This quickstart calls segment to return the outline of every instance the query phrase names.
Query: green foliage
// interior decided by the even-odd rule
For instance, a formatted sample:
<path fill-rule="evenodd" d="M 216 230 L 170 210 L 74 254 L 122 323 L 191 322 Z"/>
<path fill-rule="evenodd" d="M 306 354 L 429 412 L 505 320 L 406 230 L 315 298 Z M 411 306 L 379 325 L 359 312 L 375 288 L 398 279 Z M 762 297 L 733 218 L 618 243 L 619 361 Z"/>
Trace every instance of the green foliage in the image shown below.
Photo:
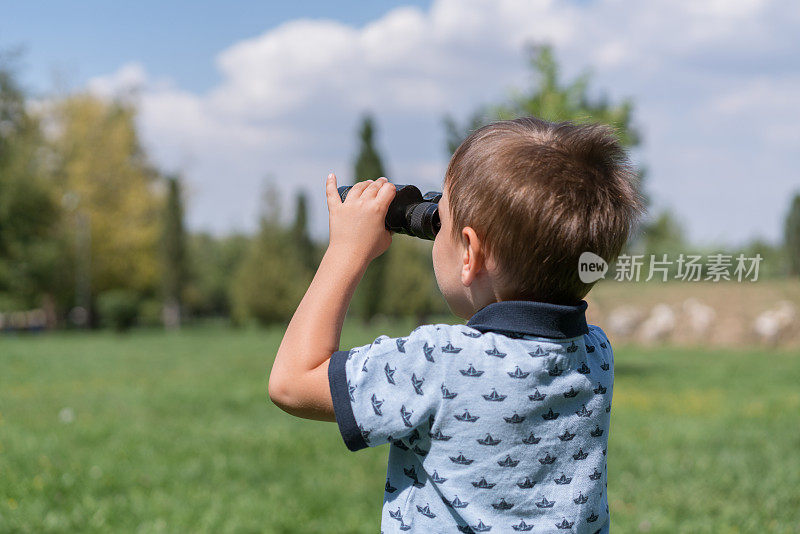
<path fill-rule="evenodd" d="M 121 332 L 126 331 L 135 325 L 140 311 L 140 297 L 134 292 L 127 289 L 112 289 L 99 294 L 97 298 L 97 306 L 101 321 L 104 326 L 111 327 L 117 331 Z"/>
<path fill-rule="evenodd" d="M 586 71 L 570 82 L 562 83 L 559 78 L 559 68 L 550 45 L 528 46 L 528 60 L 533 76 L 533 82 L 527 90 L 514 89 L 506 102 L 481 107 L 469 117 L 465 126 L 459 126 L 451 116 L 445 116 L 444 121 L 448 151 L 451 155 L 466 137 L 477 128 L 498 120 L 505 120 L 528 116 L 533 116 L 553 122 L 570 121 L 577 123 L 600 122 L 614 127 L 621 145 L 633 148 L 641 143 L 641 135 L 633 123 L 633 102 L 629 97 L 617 103 L 611 103 L 605 94 L 593 99 L 588 91 L 592 72 Z M 645 175 L 644 167 L 637 170 L 637 184 L 646 204 L 650 204 L 643 186 Z M 644 226 L 644 233 L 650 229 Z"/>
<path fill-rule="evenodd" d="M 432 314 L 448 313 L 447 306 L 438 289 L 433 269 L 431 255 L 432 242 L 399 234 L 395 234 L 390 248 L 387 252 L 388 258 L 386 276 L 384 314 L 396 317 L 401 316 L 412 317 L 419 324 L 426 323 Z"/>
<path fill-rule="evenodd" d="M 793 199 L 785 222 L 785 248 L 789 271 L 792 276 L 800 276 L 800 194 L 796 194 Z"/>
<path fill-rule="evenodd" d="M 301 261 L 307 270 L 316 270 L 321 259 L 320 252 L 310 236 L 308 228 L 307 199 L 305 193 L 301 192 L 296 196 L 295 219 L 291 231 L 291 241 L 294 246 Z"/>
<path fill-rule="evenodd" d="M 157 294 L 161 277 L 161 263 L 158 249 L 162 231 L 163 200 L 157 190 L 158 174 L 149 163 L 140 145 L 134 122 L 135 108 L 123 102 L 106 102 L 88 94 L 76 94 L 55 102 L 54 118 L 59 132 L 53 144 L 60 192 L 71 198 L 71 211 L 86 218 L 89 227 L 91 268 L 90 279 L 92 296 L 112 288 L 127 288 L 142 294 Z"/>
<path fill-rule="evenodd" d="M 68 263 L 67 241 L 59 230 L 60 208 L 44 163 L 45 149 L 38 118 L 26 110 L 24 95 L 15 81 L 13 67 L 0 56 L 0 292 L 7 292 L 28 307 L 38 306 L 45 295 L 61 299 L 64 295 L 66 280 L 70 271 Z"/>
<path fill-rule="evenodd" d="M 0 532 L 162 532 L 373 533 L 378 530 L 388 450 L 386 445 L 352 453 L 344 446 L 336 424 L 294 418 L 270 403 L 266 396 L 267 375 L 283 333 L 282 327 L 260 332 L 202 328 L 170 333 L 140 330 L 122 338 L 105 333 L 52 335 L 4 339 L 0 359 L 0 389 L 3 393 L 0 468 Z M 793 533 L 800 522 L 800 457 L 797 453 L 800 423 L 800 359 L 795 351 L 617 348 L 608 455 L 608 492 L 613 532 Z M 341 347 L 368 344 L 379 335 L 406 336 L 416 325 L 400 320 L 386 330 L 364 330 L 361 324 L 345 323 Z"/>
<path fill-rule="evenodd" d="M 271 186 L 266 192 L 265 212 L 262 216 L 259 233 L 253 240 L 248 251 L 235 275 L 232 288 L 233 318 L 238 322 L 254 319 L 263 325 L 275 323 L 288 323 L 308 287 L 312 278 L 312 273 L 306 270 L 292 242 L 292 233 L 280 224 L 280 213 L 276 190 Z"/>
<path fill-rule="evenodd" d="M 387 281 L 388 253 L 384 253 L 371 262 L 357 288 L 352 301 L 352 307 L 359 316 L 366 322 L 372 321 L 375 316 L 385 309 L 385 289 Z M 374 135 L 374 121 L 370 114 L 365 114 L 359 133 L 360 146 L 354 169 L 355 182 L 378 178 L 386 174 L 383 164 L 375 146 Z"/>
<path fill-rule="evenodd" d="M 252 239 L 246 235 L 238 234 L 221 237 L 215 237 L 207 233 L 199 233 L 188 236 L 188 255 L 191 259 L 189 266 L 190 275 L 185 294 L 185 302 L 187 313 L 191 316 L 215 317 L 230 316 L 232 311 L 231 290 L 233 275 L 239 267 L 250 246 Z"/>
<path fill-rule="evenodd" d="M 183 295 L 188 273 L 186 249 L 186 236 L 183 219 L 183 208 L 182 189 L 180 180 L 177 176 L 166 177 L 167 187 L 167 194 L 163 225 L 163 255 L 164 261 L 163 268 L 164 304 L 173 316 L 171 320 L 180 323 L 180 318 L 183 301 Z"/>

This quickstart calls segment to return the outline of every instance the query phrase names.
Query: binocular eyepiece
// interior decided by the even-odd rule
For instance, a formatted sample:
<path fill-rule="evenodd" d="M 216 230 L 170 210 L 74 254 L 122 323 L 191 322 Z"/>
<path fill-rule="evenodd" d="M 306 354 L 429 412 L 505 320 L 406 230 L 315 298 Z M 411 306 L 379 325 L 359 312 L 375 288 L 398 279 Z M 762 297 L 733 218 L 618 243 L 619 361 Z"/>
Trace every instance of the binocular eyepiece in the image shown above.
<path fill-rule="evenodd" d="M 433 241 L 441 226 L 438 210 L 438 203 L 442 196 L 442 192 L 430 191 L 423 195 L 418 188 L 412 185 L 403 185 L 395 184 L 396 193 L 388 209 L 385 221 L 385 226 L 387 230 Z M 338 186 L 338 192 L 343 203 L 352 186 Z"/>

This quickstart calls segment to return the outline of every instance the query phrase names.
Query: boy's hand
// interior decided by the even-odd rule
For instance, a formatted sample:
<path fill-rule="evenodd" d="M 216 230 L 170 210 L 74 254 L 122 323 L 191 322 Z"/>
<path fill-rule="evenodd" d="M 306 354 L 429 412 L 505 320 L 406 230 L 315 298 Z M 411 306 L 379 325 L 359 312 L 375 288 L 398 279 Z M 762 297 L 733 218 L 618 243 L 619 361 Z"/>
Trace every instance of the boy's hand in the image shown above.
<path fill-rule="evenodd" d="M 396 193 L 396 187 L 384 177 L 359 182 L 352 186 L 343 203 L 338 192 L 335 173 L 330 173 L 327 178 L 326 187 L 327 202 L 329 211 L 329 249 L 334 248 L 341 254 L 368 263 L 386 251 L 391 244 L 393 232 L 386 230 L 385 221 L 388 208 Z"/>

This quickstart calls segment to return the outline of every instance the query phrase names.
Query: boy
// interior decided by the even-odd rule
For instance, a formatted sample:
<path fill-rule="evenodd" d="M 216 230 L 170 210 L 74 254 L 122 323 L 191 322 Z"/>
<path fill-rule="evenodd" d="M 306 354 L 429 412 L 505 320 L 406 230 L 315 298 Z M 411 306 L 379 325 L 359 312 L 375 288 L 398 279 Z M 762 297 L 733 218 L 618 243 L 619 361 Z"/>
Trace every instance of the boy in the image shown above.
<path fill-rule="evenodd" d="M 269 398 L 290 415 L 336 422 L 349 450 L 390 443 L 381 525 L 381 532 L 609 532 L 610 522 L 606 490 L 606 459 L 613 377 L 613 353 L 603 330 L 585 323 L 585 297 L 592 285 L 580 281 L 577 258 L 587 250 L 611 262 L 619 253 L 642 209 L 626 154 L 607 126 L 548 122 L 530 117 L 491 124 L 473 132 L 454 153 L 447 170 L 439 210 L 441 225 L 431 252 L 437 283 L 453 314 L 468 320 L 465 324 L 423 324 L 403 338 L 380 336 L 368 345 L 338 351 L 342 323 L 351 297 L 369 262 L 389 248 L 392 237 L 382 223 L 396 189 L 384 178 L 356 183 L 342 204 L 333 173 L 326 182 L 331 240 L 313 281 L 286 330 L 269 378 Z"/>

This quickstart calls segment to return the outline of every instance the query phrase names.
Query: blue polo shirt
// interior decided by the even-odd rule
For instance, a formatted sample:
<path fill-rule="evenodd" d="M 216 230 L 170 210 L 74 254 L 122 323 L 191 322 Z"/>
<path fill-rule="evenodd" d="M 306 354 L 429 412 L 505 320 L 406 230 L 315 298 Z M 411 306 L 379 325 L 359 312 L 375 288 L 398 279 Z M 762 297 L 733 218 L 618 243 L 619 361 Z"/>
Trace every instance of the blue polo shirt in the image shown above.
<path fill-rule="evenodd" d="M 473 315 L 466 324 L 425 324 L 404 337 L 392 338 L 382 334 L 370 344 L 334 352 L 330 361 L 328 375 L 338 428 L 349 451 L 390 443 L 380 532 L 545 532 L 604 533 L 609 531 L 606 458 L 613 380 L 613 353 L 605 333 L 585 320 L 586 301 L 570 306 L 528 301 L 502 301 L 489 304 Z"/>

